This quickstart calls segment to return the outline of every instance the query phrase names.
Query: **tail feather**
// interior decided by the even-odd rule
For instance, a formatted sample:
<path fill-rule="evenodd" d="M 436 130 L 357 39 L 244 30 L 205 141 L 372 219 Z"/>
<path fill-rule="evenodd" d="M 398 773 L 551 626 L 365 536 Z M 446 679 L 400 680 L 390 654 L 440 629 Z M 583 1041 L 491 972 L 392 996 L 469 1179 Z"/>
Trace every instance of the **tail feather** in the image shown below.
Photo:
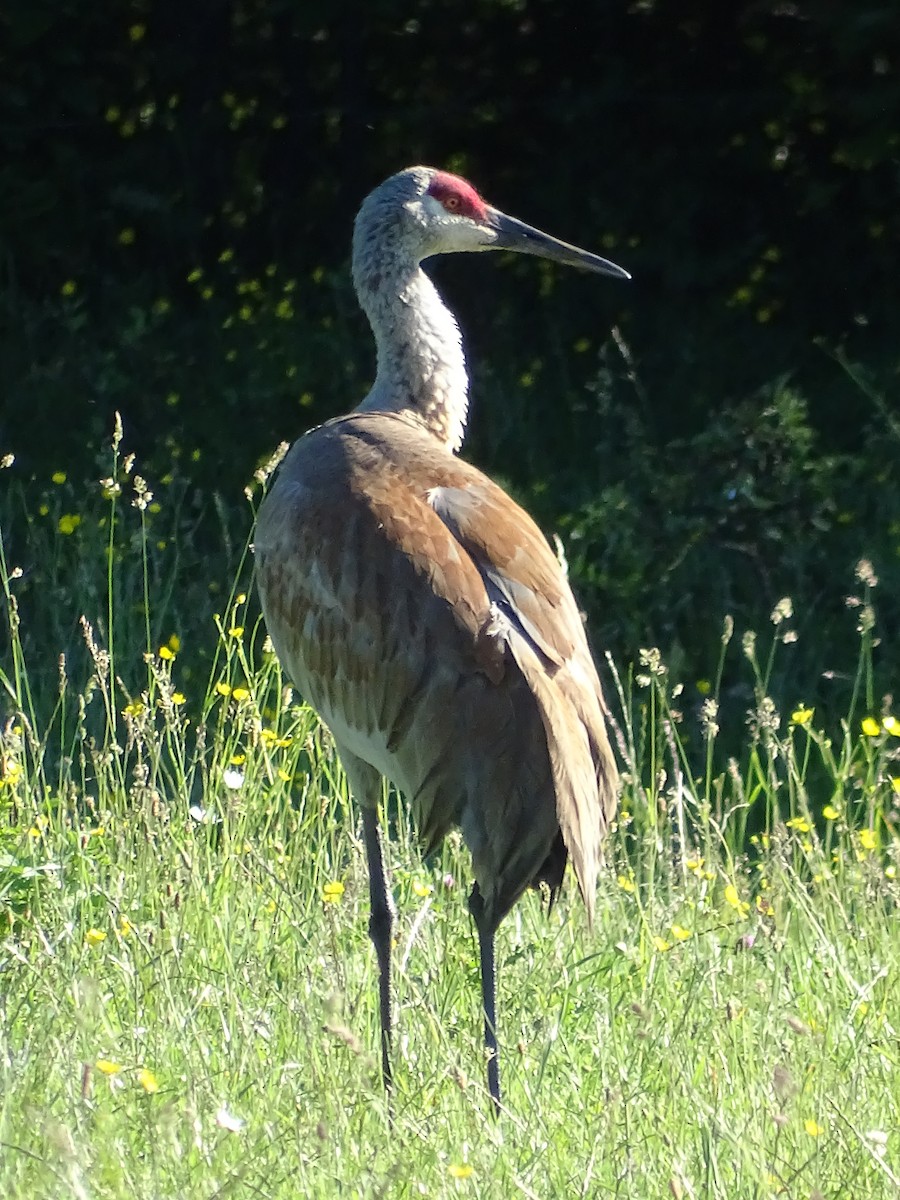
<path fill-rule="evenodd" d="M 520 638 L 512 638 L 511 645 L 514 656 L 538 704 L 545 732 L 556 798 L 557 815 L 564 842 L 573 866 L 590 923 L 593 918 L 597 875 L 602 857 L 602 840 L 614 809 L 617 772 L 605 728 L 599 684 L 588 690 L 567 664 L 554 672 L 548 672 L 547 667 Z"/>

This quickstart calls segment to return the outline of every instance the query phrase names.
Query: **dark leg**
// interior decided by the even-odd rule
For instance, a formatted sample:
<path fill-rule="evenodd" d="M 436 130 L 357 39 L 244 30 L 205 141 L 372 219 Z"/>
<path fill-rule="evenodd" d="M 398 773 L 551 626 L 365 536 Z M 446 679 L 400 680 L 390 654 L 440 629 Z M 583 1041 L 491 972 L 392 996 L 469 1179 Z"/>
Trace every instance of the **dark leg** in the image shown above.
<path fill-rule="evenodd" d="M 476 883 L 470 896 L 469 905 L 478 932 L 484 1019 L 484 1035 L 487 1058 L 488 1085 L 495 1113 L 499 1113 L 501 1105 L 498 1047 L 496 1037 L 496 984 L 494 943 L 496 923 L 487 919 L 483 899 Z"/>
<path fill-rule="evenodd" d="M 384 865 L 382 840 L 378 819 L 377 809 L 365 807 L 362 811 L 364 838 L 369 869 L 370 903 L 369 932 L 378 958 L 381 1032 L 382 1072 L 385 1089 L 389 1092 L 392 1086 L 391 1051 L 392 1029 L 391 974 L 391 948 L 394 917 L 394 910 Z"/>

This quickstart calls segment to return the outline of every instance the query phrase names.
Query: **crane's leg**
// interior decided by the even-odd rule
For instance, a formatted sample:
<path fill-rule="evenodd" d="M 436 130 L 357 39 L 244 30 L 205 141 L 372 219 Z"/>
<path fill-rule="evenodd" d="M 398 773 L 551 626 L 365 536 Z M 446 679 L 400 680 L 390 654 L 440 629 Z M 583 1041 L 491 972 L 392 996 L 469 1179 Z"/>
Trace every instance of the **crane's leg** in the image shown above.
<path fill-rule="evenodd" d="M 499 1074 L 499 1060 L 496 1033 L 496 983 L 495 960 L 495 937 L 497 922 L 487 917 L 483 898 L 476 882 L 470 895 L 469 906 L 478 933 L 484 1020 L 484 1036 L 487 1059 L 488 1086 L 495 1114 L 500 1112 L 501 1100 Z"/>
<path fill-rule="evenodd" d="M 364 807 L 362 811 L 364 838 L 369 869 L 370 909 L 369 931 L 375 950 L 379 967 L 379 987 L 381 1034 L 382 1073 L 385 1089 L 389 1092 L 392 1085 L 391 1052 L 392 1032 L 391 971 L 391 950 L 394 919 L 394 908 L 384 863 L 382 837 L 376 808 Z"/>

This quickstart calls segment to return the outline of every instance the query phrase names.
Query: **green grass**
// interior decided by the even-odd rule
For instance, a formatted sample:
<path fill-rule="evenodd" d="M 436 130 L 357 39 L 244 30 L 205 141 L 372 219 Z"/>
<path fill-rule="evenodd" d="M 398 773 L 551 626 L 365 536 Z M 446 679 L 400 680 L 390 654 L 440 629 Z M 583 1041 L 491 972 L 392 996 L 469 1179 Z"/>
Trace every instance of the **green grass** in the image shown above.
<path fill-rule="evenodd" d="M 791 620 L 783 609 L 768 638 L 743 640 L 751 708 L 739 757 L 720 763 L 718 726 L 729 709 L 715 681 L 691 700 L 652 650 L 611 694 L 626 780 L 590 932 L 571 879 L 551 914 L 532 893 L 510 915 L 498 935 L 500 1037 L 506 1113 L 492 1121 L 483 1078 L 476 938 L 464 904 L 471 877 L 465 849 L 452 837 L 437 860 L 423 864 L 402 808 L 386 795 L 398 930 L 396 1093 L 392 1127 L 379 1081 L 376 964 L 367 934 L 368 900 L 364 856 L 330 740 L 285 684 L 253 611 L 245 563 L 228 600 L 190 626 L 205 652 L 171 637 L 206 584 L 163 559 L 147 510 L 127 505 L 122 494 L 80 500 L 81 525 L 48 541 L 41 566 L 60 586 L 19 606 L 16 562 L 1 560 L 10 640 L 0 662 L 0 1195 L 16 1198 L 442 1196 L 890 1197 L 900 1189 L 900 1082 L 897 792 L 900 788 L 900 725 L 872 692 L 868 576 L 860 571 L 860 664 L 852 704 L 840 726 L 825 730 L 803 706 L 778 714 L 766 691 Z M 70 633 L 81 600 L 89 623 Z"/>

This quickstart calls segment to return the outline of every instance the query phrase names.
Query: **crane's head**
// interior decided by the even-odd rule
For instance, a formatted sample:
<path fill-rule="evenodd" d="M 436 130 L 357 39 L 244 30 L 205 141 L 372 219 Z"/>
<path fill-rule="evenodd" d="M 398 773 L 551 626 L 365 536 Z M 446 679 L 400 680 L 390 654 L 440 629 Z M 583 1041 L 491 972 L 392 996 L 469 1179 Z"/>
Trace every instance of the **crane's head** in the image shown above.
<path fill-rule="evenodd" d="M 623 279 L 630 279 L 629 273 L 606 259 L 561 241 L 501 212 L 485 203 L 473 186 L 461 177 L 437 169 L 419 166 L 406 169 L 386 180 L 365 199 L 357 218 L 354 240 L 355 257 L 366 243 L 368 250 L 375 241 L 381 253 L 404 253 L 418 262 L 437 254 L 501 249 L 533 255 Z"/>

